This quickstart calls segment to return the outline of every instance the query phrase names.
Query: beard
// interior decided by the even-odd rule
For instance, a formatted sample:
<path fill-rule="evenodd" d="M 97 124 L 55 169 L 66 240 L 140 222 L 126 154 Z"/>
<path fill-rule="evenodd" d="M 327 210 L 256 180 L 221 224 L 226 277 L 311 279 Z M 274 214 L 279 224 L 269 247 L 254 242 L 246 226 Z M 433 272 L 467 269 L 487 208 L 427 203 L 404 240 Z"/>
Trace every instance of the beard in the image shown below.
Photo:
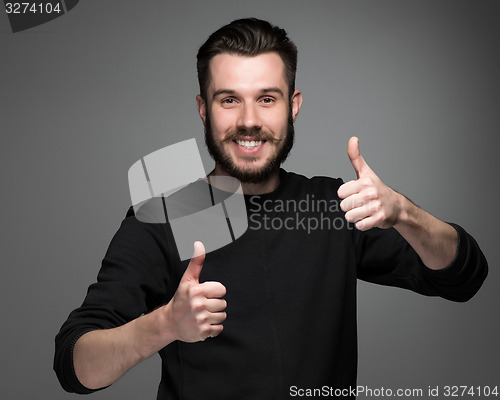
<path fill-rule="evenodd" d="M 241 129 L 237 131 L 229 131 L 222 141 L 215 141 L 211 126 L 211 122 L 209 112 L 206 116 L 205 129 L 205 142 L 210 155 L 219 166 L 229 175 L 237 179 L 242 183 L 251 183 L 255 184 L 264 182 L 275 172 L 279 169 L 280 165 L 284 162 L 293 146 L 295 133 L 294 130 L 293 119 L 290 104 L 288 117 L 286 134 L 284 139 L 276 139 L 272 133 L 264 131 L 259 128 L 251 129 Z M 244 136 L 251 136 L 257 140 L 263 140 L 274 144 L 277 149 L 276 153 L 270 157 L 262 167 L 258 168 L 240 168 L 234 163 L 229 154 L 224 152 L 223 148 L 223 144 L 237 139 Z"/>

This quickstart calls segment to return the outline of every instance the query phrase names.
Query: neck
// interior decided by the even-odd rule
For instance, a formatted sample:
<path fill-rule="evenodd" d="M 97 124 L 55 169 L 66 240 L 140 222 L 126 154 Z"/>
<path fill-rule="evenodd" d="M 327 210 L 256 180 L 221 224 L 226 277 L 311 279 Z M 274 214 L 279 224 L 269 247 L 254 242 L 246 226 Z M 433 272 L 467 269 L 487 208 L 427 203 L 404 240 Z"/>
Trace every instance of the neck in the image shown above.
<path fill-rule="evenodd" d="M 279 183 L 279 168 L 277 168 L 266 180 L 258 183 L 242 183 L 242 190 L 245 195 L 260 195 L 272 192 L 278 187 Z M 217 163 L 215 168 L 208 176 L 229 176 Z"/>

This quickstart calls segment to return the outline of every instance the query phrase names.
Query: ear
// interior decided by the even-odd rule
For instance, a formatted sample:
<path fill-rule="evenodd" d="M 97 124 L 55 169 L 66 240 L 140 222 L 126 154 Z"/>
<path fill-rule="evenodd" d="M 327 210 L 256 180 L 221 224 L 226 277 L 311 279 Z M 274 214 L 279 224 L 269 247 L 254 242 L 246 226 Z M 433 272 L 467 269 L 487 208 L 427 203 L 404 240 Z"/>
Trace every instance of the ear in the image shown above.
<path fill-rule="evenodd" d="M 293 121 L 295 122 L 296 119 L 300 111 L 300 110 L 302 104 L 302 100 L 303 100 L 301 92 L 299 90 L 295 90 L 292 97 L 291 102 Z"/>
<path fill-rule="evenodd" d="M 196 97 L 197 107 L 198 112 L 202 120 L 204 125 L 206 124 L 206 102 L 205 102 L 200 94 L 199 93 Z"/>

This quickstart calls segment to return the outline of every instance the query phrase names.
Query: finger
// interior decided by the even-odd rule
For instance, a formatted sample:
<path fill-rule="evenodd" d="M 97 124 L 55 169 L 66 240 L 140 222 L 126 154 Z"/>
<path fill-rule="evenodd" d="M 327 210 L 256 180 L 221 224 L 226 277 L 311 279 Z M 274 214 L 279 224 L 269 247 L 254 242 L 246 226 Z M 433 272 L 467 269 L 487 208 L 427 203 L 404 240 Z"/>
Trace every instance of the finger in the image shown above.
<path fill-rule="evenodd" d="M 355 208 L 363 206 L 366 202 L 365 197 L 358 193 L 355 193 L 345 198 L 340 204 L 341 209 L 345 212 L 347 212 Z"/>
<path fill-rule="evenodd" d="M 359 146 L 359 139 L 354 136 L 349 139 L 347 152 L 351 163 L 356 173 L 358 179 L 364 175 L 368 173 L 373 172 L 372 171 L 360 153 Z"/>
<path fill-rule="evenodd" d="M 373 216 L 369 216 L 371 217 L 368 217 L 358 221 L 355 225 L 358 230 L 362 231 L 366 231 L 375 227 L 378 226 L 378 220 Z"/>
<path fill-rule="evenodd" d="M 194 244 L 194 252 L 189 264 L 184 273 L 182 280 L 186 280 L 199 282 L 199 278 L 203 265 L 205 258 L 205 249 L 203 243 L 197 240 Z"/>
<path fill-rule="evenodd" d="M 208 335 L 207 338 L 213 338 L 219 335 L 223 330 L 223 325 L 219 324 L 215 325 L 212 325 L 208 331 Z"/>
<path fill-rule="evenodd" d="M 340 186 L 337 192 L 338 196 L 342 199 L 344 199 L 350 196 L 360 192 L 363 187 L 363 183 L 358 180 L 354 180 L 345 183 Z"/>
<path fill-rule="evenodd" d="M 212 313 L 221 312 L 225 310 L 227 306 L 227 304 L 226 300 L 222 299 L 207 299 L 206 306 L 207 310 Z"/>
<path fill-rule="evenodd" d="M 346 212 L 345 217 L 347 221 L 352 223 L 356 223 L 372 215 L 370 208 L 366 205 L 360 207 L 358 207 Z"/>
<path fill-rule="evenodd" d="M 227 316 L 226 312 L 219 312 L 215 313 L 210 313 L 208 317 L 207 318 L 206 323 L 213 326 L 214 325 L 218 325 L 222 323 L 227 317 Z"/>
<path fill-rule="evenodd" d="M 203 283 L 198 286 L 200 286 L 201 294 L 207 298 L 208 299 L 219 299 L 226 295 L 226 287 L 219 282 L 215 282 L 209 281 Z"/>
<path fill-rule="evenodd" d="M 204 341 L 208 339 L 217 337 L 222 331 L 223 329 L 222 325 L 211 325 L 207 327 L 201 332 L 201 334 L 200 341 Z"/>

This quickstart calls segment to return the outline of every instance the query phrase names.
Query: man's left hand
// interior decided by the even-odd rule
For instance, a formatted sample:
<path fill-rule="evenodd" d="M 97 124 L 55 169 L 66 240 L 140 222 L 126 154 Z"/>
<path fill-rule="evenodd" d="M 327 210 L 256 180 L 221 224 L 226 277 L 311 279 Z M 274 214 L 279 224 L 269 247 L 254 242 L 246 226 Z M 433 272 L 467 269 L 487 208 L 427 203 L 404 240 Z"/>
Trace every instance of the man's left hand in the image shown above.
<path fill-rule="evenodd" d="M 398 222 L 402 208 L 401 201 L 402 196 L 384 184 L 380 178 L 372 170 L 361 155 L 359 149 L 359 139 L 356 137 L 351 137 L 348 143 L 348 154 L 350 161 L 354 168 L 358 179 L 344 183 L 338 190 L 338 194 L 342 201 L 340 204 L 341 209 L 346 212 L 345 217 L 348 222 L 355 223 L 356 228 L 362 231 L 368 230 L 375 227 L 382 228 L 389 228 L 393 226 Z"/>

